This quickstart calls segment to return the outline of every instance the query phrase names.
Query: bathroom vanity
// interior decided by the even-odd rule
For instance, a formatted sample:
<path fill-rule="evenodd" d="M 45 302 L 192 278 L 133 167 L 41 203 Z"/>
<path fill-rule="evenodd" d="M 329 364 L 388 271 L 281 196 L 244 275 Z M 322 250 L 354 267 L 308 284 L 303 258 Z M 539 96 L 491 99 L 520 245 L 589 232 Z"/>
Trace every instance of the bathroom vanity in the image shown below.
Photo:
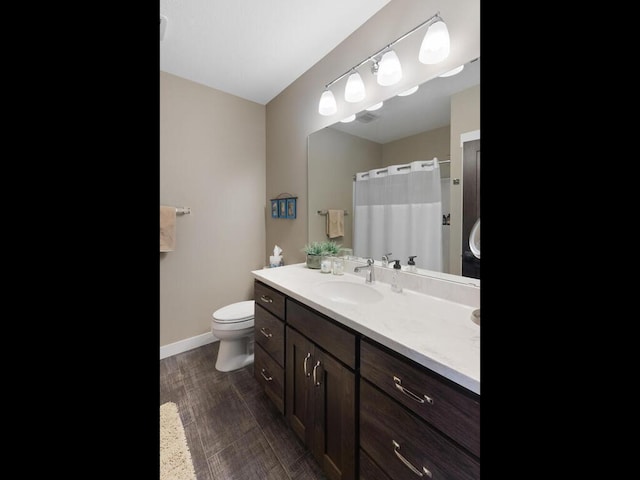
<path fill-rule="evenodd" d="M 480 387 L 479 370 L 480 326 L 472 320 L 472 312 L 479 308 L 479 287 L 405 273 L 403 293 L 394 293 L 386 282 L 390 269 L 376 268 L 376 282 L 368 286 L 362 276 L 351 274 L 335 276 L 297 265 L 253 271 L 255 288 L 255 351 L 254 376 L 291 428 L 312 453 L 329 479 L 412 479 L 416 477 L 463 480 L 480 478 Z M 358 263 L 346 262 L 345 271 L 350 273 Z"/>

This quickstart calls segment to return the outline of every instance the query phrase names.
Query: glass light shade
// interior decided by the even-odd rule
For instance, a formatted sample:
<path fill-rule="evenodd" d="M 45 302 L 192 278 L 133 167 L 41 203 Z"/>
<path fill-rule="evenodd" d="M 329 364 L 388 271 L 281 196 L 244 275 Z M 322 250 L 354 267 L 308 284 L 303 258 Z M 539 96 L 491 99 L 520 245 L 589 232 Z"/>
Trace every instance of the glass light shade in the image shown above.
<path fill-rule="evenodd" d="M 456 73 L 460 73 L 464 68 L 464 65 L 461 65 L 440 75 L 438 76 L 443 78 L 452 76 L 458 74 Z"/>
<path fill-rule="evenodd" d="M 383 105 L 384 102 L 379 102 L 371 106 L 365 109 L 368 111 L 374 111 L 380 109 Z"/>
<path fill-rule="evenodd" d="M 380 59 L 377 75 L 377 82 L 379 85 L 386 86 L 393 85 L 402 79 L 402 70 L 401 65 L 396 53 L 392 49 L 382 56 L 381 61 Z"/>
<path fill-rule="evenodd" d="M 417 85 L 396 95 L 401 96 L 406 96 L 410 95 L 414 93 L 418 90 L 419 86 Z"/>
<path fill-rule="evenodd" d="M 430 25 L 422 42 L 419 53 L 419 61 L 424 64 L 435 64 L 447 58 L 450 52 L 450 39 L 448 30 L 445 23 L 441 19 Z"/>
<path fill-rule="evenodd" d="M 345 89 L 345 100 L 348 102 L 357 102 L 362 101 L 365 97 L 365 88 L 361 77 L 358 72 L 353 72 L 348 78 Z"/>
<path fill-rule="evenodd" d="M 318 110 L 320 114 L 326 116 L 335 114 L 337 111 L 337 104 L 332 92 L 330 90 L 326 90 L 322 93 L 321 97 Z"/>
<path fill-rule="evenodd" d="M 353 114 L 341 120 L 342 123 L 348 123 L 354 121 L 356 118 L 356 114 Z"/>

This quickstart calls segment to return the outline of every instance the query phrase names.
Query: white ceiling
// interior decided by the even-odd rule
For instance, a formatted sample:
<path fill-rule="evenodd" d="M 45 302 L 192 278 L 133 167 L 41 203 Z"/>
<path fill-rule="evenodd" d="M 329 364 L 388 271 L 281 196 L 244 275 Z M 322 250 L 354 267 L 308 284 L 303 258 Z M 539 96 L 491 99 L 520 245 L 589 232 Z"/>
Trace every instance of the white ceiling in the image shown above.
<path fill-rule="evenodd" d="M 160 43 L 160 70 L 265 105 L 332 50 L 391 0 L 160 0 L 160 14 L 168 18 L 164 38 Z"/>

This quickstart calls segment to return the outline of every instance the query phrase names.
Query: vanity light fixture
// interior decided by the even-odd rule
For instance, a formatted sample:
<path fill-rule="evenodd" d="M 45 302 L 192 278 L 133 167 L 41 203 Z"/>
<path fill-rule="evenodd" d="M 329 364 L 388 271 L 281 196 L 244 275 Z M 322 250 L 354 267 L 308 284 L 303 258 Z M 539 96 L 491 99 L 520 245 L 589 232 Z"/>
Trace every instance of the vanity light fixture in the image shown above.
<path fill-rule="evenodd" d="M 361 77 L 359 73 L 354 70 L 354 71 L 348 78 L 345 89 L 345 100 L 352 103 L 357 102 L 364 100 L 365 96 L 365 87 Z"/>
<path fill-rule="evenodd" d="M 366 97 L 363 80 L 357 70 L 367 62 L 373 62 L 371 69 L 372 74 L 376 75 L 378 84 L 384 86 L 395 85 L 402 77 L 402 69 L 399 58 L 392 48 L 395 44 L 412 34 L 420 28 L 428 24 L 428 29 L 422 42 L 418 57 L 420 62 L 427 64 L 437 63 L 448 57 L 450 49 L 450 40 L 447 27 L 438 12 L 403 35 L 354 66 L 338 77 L 326 84 L 320 99 L 318 110 L 321 115 L 328 116 L 337 113 L 337 106 L 334 95 L 329 88 L 336 82 L 349 75 L 345 89 L 345 101 L 350 102 L 360 102 Z"/>
<path fill-rule="evenodd" d="M 441 18 L 436 14 L 437 20 L 428 28 L 420 48 L 419 55 L 419 61 L 424 64 L 435 64 L 447 58 L 450 52 L 450 39 L 447 26 Z"/>
<path fill-rule="evenodd" d="M 382 102 L 379 102 L 366 108 L 367 111 L 374 111 L 380 109 L 383 105 L 384 102 L 380 101 Z"/>
<path fill-rule="evenodd" d="M 318 108 L 320 114 L 326 116 L 335 114 L 337 111 L 337 104 L 332 92 L 330 90 L 326 89 L 323 93 L 320 100 L 319 105 L 319 110 Z"/>
<path fill-rule="evenodd" d="M 398 57 L 394 50 L 389 50 L 383 55 L 378 63 L 377 76 L 377 84 L 384 86 L 389 86 L 398 83 L 402 77 L 402 68 Z"/>
<path fill-rule="evenodd" d="M 396 95 L 399 96 L 406 96 L 410 95 L 414 93 L 418 90 L 419 86 L 417 85 Z"/>
<path fill-rule="evenodd" d="M 356 114 L 353 114 L 341 120 L 341 123 L 349 123 L 355 120 L 356 118 Z"/>

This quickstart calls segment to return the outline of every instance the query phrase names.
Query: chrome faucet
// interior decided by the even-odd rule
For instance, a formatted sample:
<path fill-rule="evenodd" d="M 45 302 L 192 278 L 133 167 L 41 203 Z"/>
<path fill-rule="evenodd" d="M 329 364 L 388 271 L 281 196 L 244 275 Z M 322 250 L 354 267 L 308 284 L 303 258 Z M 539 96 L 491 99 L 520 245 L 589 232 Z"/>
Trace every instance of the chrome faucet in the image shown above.
<path fill-rule="evenodd" d="M 374 266 L 373 264 L 374 262 L 372 258 L 367 258 L 367 265 L 365 266 L 358 266 L 354 268 L 354 272 L 357 273 L 361 271 L 363 269 L 368 269 L 367 272 L 365 279 L 365 282 L 371 284 L 375 283 Z"/>
<path fill-rule="evenodd" d="M 382 266 L 387 267 L 389 263 L 389 257 L 393 254 L 390 252 L 388 253 L 383 255 L 382 258 Z"/>

